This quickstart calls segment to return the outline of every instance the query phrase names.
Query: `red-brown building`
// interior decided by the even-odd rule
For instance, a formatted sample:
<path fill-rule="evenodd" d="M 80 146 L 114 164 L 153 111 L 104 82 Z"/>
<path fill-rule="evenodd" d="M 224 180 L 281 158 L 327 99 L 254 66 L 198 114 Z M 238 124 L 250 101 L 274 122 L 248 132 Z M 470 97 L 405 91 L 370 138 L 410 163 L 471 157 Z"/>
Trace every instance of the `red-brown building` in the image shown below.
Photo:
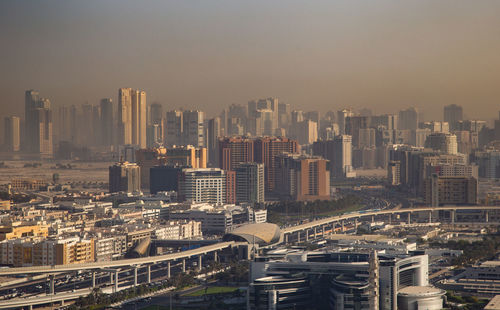
<path fill-rule="evenodd" d="M 265 168 L 265 188 L 267 192 L 271 192 L 274 188 L 275 162 L 274 158 L 278 155 L 284 153 L 297 153 L 301 150 L 297 141 L 281 137 L 261 137 L 257 138 L 239 137 L 226 137 L 218 139 L 219 161 L 220 168 L 227 170 L 235 170 L 239 163 L 250 162 L 263 163 Z"/>

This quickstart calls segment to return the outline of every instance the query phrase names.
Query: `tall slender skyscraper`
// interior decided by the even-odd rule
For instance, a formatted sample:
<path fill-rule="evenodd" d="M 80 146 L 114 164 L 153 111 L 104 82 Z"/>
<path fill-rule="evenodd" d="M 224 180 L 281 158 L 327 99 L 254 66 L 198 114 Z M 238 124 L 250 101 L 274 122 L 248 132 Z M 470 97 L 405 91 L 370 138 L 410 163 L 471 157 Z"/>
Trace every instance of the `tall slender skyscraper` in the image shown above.
<path fill-rule="evenodd" d="M 113 104 L 111 98 L 105 98 L 100 100 L 100 108 L 101 112 L 100 117 L 100 121 L 101 135 L 100 144 L 103 146 L 109 146 L 113 145 L 113 135 L 114 121 Z"/>
<path fill-rule="evenodd" d="M 4 143 L 6 150 L 11 152 L 15 152 L 20 150 L 20 118 L 15 116 L 9 117 L 4 117 Z"/>
<path fill-rule="evenodd" d="M 165 130 L 165 127 L 163 113 L 163 108 L 161 104 L 157 103 L 154 103 L 149 106 L 148 113 L 147 136 L 147 143 L 148 147 L 152 147 L 156 145 L 163 145 L 165 138 L 164 134 Z"/>
<path fill-rule="evenodd" d="M 218 166 L 217 159 L 217 141 L 219 136 L 221 136 L 221 121 L 219 117 L 215 117 L 207 121 L 206 135 L 206 139 L 208 152 L 208 159 L 211 164 L 214 168 Z"/>
<path fill-rule="evenodd" d="M 132 144 L 132 88 L 120 88 L 118 96 L 118 104 L 117 127 L 117 144 L 120 145 L 128 144 Z"/>
<path fill-rule="evenodd" d="M 343 135 L 346 133 L 346 118 L 354 116 L 354 113 L 349 109 L 344 109 L 337 112 L 337 120 L 339 128 L 340 134 Z"/>
<path fill-rule="evenodd" d="M 452 130 L 456 130 L 457 128 L 458 122 L 463 120 L 463 108 L 460 106 L 455 104 L 451 104 L 444 107 L 444 121 L 449 123 L 450 129 Z"/>
<path fill-rule="evenodd" d="M 132 90 L 132 106 L 131 104 L 132 112 L 131 114 L 132 118 L 131 126 L 132 128 L 132 142 L 130 143 L 137 145 L 141 148 L 146 148 L 147 140 L 146 132 L 147 120 L 146 95 L 145 91 L 137 90 Z"/>
<path fill-rule="evenodd" d="M 118 105 L 118 111 L 117 120 L 118 124 L 117 141 L 117 145 L 132 144 L 138 145 L 141 148 L 145 148 L 147 143 L 146 136 L 147 117 L 146 96 L 146 92 L 139 90 L 133 90 L 130 88 L 119 88 Z"/>
<path fill-rule="evenodd" d="M 76 120 L 72 118 L 72 111 L 73 111 L 72 107 L 64 106 L 60 106 L 57 110 L 56 129 L 57 133 L 56 134 L 56 143 L 61 141 L 65 141 L 75 143 L 76 133 L 76 124 L 72 123 Z M 75 131 L 72 130 L 75 129 Z"/>
<path fill-rule="evenodd" d="M 25 122 L 24 145 L 24 149 L 28 152 L 38 154 L 42 156 L 51 156 L 53 152 L 52 137 L 52 112 L 50 108 L 50 102 L 48 99 L 40 98 L 38 92 L 33 90 L 29 90 L 25 92 Z"/>
<path fill-rule="evenodd" d="M 353 175 L 352 162 L 352 137 L 349 135 L 339 135 L 334 138 L 334 145 L 333 149 L 334 151 L 334 155 L 333 170 L 335 178 L 342 178 L 349 177 Z"/>

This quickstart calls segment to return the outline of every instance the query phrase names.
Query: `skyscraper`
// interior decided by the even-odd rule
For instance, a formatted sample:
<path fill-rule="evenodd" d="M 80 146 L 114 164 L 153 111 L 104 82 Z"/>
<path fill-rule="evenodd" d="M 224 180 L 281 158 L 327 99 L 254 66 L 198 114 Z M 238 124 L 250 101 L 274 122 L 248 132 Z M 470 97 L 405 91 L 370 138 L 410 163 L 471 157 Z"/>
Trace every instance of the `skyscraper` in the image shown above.
<path fill-rule="evenodd" d="M 51 156 L 53 152 L 52 137 L 52 112 L 50 108 L 50 102 L 48 99 L 40 98 L 38 92 L 33 90 L 29 90 L 25 92 L 25 122 L 24 143 L 24 147 L 27 152 L 41 155 L 42 156 Z"/>
<path fill-rule="evenodd" d="M 221 134 L 221 121 L 219 117 L 215 117 L 207 121 L 206 135 L 208 154 L 208 160 L 213 167 L 218 166 L 217 159 L 217 142 L 218 138 Z"/>
<path fill-rule="evenodd" d="M 349 117 L 353 116 L 355 114 L 349 109 L 344 109 L 337 112 L 337 121 L 339 128 L 340 134 L 343 135 L 346 133 L 346 128 L 345 130 L 346 124 L 346 118 Z"/>
<path fill-rule="evenodd" d="M 166 113 L 166 143 L 167 147 L 175 145 L 179 146 L 183 145 L 184 146 L 191 145 L 195 147 L 205 147 L 204 116 L 204 112 L 195 110 L 183 111 L 173 110 Z"/>
<path fill-rule="evenodd" d="M 147 133 L 148 147 L 153 147 L 158 145 L 162 145 L 165 141 L 165 125 L 164 121 L 163 108 L 160 103 L 154 103 L 149 106 L 148 123 Z"/>
<path fill-rule="evenodd" d="M 166 113 L 166 134 L 165 132 L 166 137 L 165 141 L 167 147 L 171 147 L 175 145 L 182 145 L 182 141 L 183 119 L 183 111 L 173 110 Z"/>
<path fill-rule="evenodd" d="M 114 133 L 113 129 L 114 127 L 114 122 L 113 103 L 111 98 L 105 98 L 100 101 L 100 108 L 101 112 L 100 117 L 101 136 L 100 141 L 102 146 L 109 146 L 113 145 L 113 141 Z"/>
<path fill-rule="evenodd" d="M 78 126 L 78 130 L 77 141 L 79 145 L 86 146 L 93 146 L 96 127 L 95 129 L 93 122 L 93 105 L 86 103 L 81 105 L 81 115 L 77 119 Z"/>
<path fill-rule="evenodd" d="M 260 203 L 264 202 L 264 194 L 265 190 L 264 185 L 264 165 L 261 163 L 240 163 L 235 171 L 236 175 L 236 202 Z"/>
<path fill-rule="evenodd" d="M 16 152 L 20 150 L 20 118 L 15 116 L 9 117 L 4 117 L 4 141 L 5 149 L 10 152 Z"/>
<path fill-rule="evenodd" d="M 75 143 L 76 133 L 76 116 L 73 120 L 71 111 L 73 111 L 72 107 L 66 106 L 59 106 L 57 112 L 57 119 L 55 120 L 56 124 L 56 132 L 54 135 L 54 139 L 56 143 L 64 141 Z"/>
<path fill-rule="evenodd" d="M 204 134 L 204 112 L 200 111 L 183 111 L 183 118 L 182 135 L 183 139 L 182 144 L 185 145 L 191 145 L 195 147 L 205 147 Z"/>
<path fill-rule="evenodd" d="M 146 96 L 146 92 L 139 90 L 134 90 L 130 88 L 120 88 L 119 91 L 118 101 L 117 130 L 117 145 L 132 144 L 138 145 L 141 148 L 145 148 L 147 143 L 146 136 L 147 117 Z"/>
<path fill-rule="evenodd" d="M 283 199 L 287 199 L 303 201 L 306 200 L 330 199 L 330 174 L 329 161 L 320 157 L 283 153 L 275 157 L 275 181 L 274 192 Z"/>
<path fill-rule="evenodd" d="M 254 162 L 263 163 L 265 168 L 265 188 L 267 193 L 273 191 L 275 183 L 275 157 L 283 153 L 295 154 L 300 152 L 300 147 L 298 141 L 282 137 L 280 138 L 266 137 L 255 139 L 254 146 Z"/>
<path fill-rule="evenodd" d="M 444 121 L 449 123 L 451 131 L 452 130 L 456 130 L 457 128 L 458 122 L 463 120 L 463 108 L 460 106 L 455 104 L 451 104 L 451 105 L 444 106 Z"/>
<path fill-rule="evenodd" d="M 234 170 L 238 164 L 245 162 L 254 162 L 254 140 L 249 138 L 243 137 L 225 137 L 223 138 L 219 138 L 217 147 L 218 149 L 218 161 L 219 167 L 225 170 Z"/>
<path fill-rule="evenodd" d="M 334 145 L 333 149 L 334 151 L 334 155 L 333 170 L 335 178 L 343 178 L 353 176 L 352 165 L 352 137 L 348 135 L 339 135 L 334 138 Z"/>
<path fill-rule="evenodd" d="M 119 145 L 132 144 L 132 88 L 120 88 L 118 96 L 118 104 L 117 127 L 117 144 Z"/>
<path fill-rule="evenodd" d="M 440 151 L 444 153 L 449 154 L 455 155 L 458 151 L 457 140 L 457 136 L 453 134 L 445 133 L 433 133 L 426 137 L 425 147 L 430 148 L 436 151 Z"/>
<path fill-rule="evenodd" d="M 141 148 L 146 148 L 147 140 L 146 132 L 147 120 L 146 95 L 145 91 L 137 90 L 132 90 L 132 102 L 131 106 L 132 112 L 131 114 L 132 118 L 131 126 L 132 128 L 132 144 L 138 145 Z"/>
<path fill-rule="evenodd" d="M 399 129 L 404 130 L 416 130 L 418 127 L 418 113 L 416 109 L 412 107 L 409 108 L 405 110 L 401 110 L 399 113 L 399 121 L 398 125 Z"/>
<path fill-rule="evenodd" d="M 349 116 L 345 118 L 345 133 L 346 135 L 350 135 L 352 138 L 352 143 L 354 147 L 359 147 L 359 131 L 362 129 L 370 128 L 371 126 L 371 121 L 370 117 L 364 116 Z"/>

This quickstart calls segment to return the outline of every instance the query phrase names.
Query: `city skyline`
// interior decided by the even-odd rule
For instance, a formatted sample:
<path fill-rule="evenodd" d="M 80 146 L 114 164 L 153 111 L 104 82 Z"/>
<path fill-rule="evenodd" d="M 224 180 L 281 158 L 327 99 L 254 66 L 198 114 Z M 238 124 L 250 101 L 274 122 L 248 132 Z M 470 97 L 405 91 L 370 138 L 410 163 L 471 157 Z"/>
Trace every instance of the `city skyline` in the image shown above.
<path fill-rule="evenodd" d="M 96 104 L 102 98 L 110 97 L 117 103 L 115 88 L 134 87 L 148 92 L 148 102 L 160 102 L 169 110 L 181 107 L 210 111 L 219 106 L 246 102 L 255 98 L 275 96 L 299 109 L 311 107 L 323 112 L 344 107 L 378 107 L 381 114 L 413 106 L 426 111 L 425 120 L 443 113 L 435 107 L 452 104 L 463 105 L 466 118 L 488 119 L 487 108 L 495 103 L 500 94 L 497 88 L 500 46 L 496 37 L 499 22 L 494 14 L 496 3 L 471 3 L 464 1 L 423 1 L 404 3 L 376 0 L 369 4 L 347 1 L 331 3 L 269 3 L 240 4 L 218 1 L 209 4 L 165 3 L 150 2 L 146 5 L 126 2 L 117 9 L 116 2 L 94 4 L 69 1 L 58 5 L 45 4 L 1 3 L 1 33 L 9 43 L 2 52 L 0 63 L 7 74 L 0 75 L 0 92 L 3 96 L 0 114 L 21 114 L 22 91 L 32 88 L 40 90 L 55 106 L 88 103 Z M 126 23 L 133 11 L 137 23 Z M 130 44 L 126 37 L 134 37 L 137 44 Z M 30 52 L 36 47 L 36 57 Z"/>

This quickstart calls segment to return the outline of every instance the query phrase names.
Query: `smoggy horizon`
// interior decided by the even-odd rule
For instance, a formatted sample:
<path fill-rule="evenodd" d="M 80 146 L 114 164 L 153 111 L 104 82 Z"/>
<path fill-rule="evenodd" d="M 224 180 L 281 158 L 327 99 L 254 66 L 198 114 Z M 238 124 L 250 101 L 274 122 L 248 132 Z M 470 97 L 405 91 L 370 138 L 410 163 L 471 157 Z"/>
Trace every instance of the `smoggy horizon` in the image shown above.
<path fill-rule="evenodd" d="M 395 113 L 410 106 L 416 106 L 426 119 L 442 120 L 443 105 L 456 104 L 463 106 L 465 117 L 479 119 L 497 118 L 500 93 L 500 20 L 496 17 L 499 2 L 441 1 L 317 1 L 305 3 L 290 1 L 240 3 L 228 1 L 190 2 L 185 1 L 161 2 L 106 1 L 0 2 L 0 35 L 5 43 L 0 53 L 0 92 L 2 96 L 0 115 L 24 115 L 24 90 L 36 89 L 56 107 L 62 105 L 97 104 L 101 98 L 110 97 L 116 102 L 119 87 L 130 87 L 147 91 L 148 103 L 159 102 L 167 109 L 183 108 L 204 110 L 208 116 L 214 116 L 231 103 L 246 104 L 249 100 L 273 96 L 292 105 L 294 109 L 327 111 L 348 107 L 355 109 L 368 108 L 378 113 Z"/>

